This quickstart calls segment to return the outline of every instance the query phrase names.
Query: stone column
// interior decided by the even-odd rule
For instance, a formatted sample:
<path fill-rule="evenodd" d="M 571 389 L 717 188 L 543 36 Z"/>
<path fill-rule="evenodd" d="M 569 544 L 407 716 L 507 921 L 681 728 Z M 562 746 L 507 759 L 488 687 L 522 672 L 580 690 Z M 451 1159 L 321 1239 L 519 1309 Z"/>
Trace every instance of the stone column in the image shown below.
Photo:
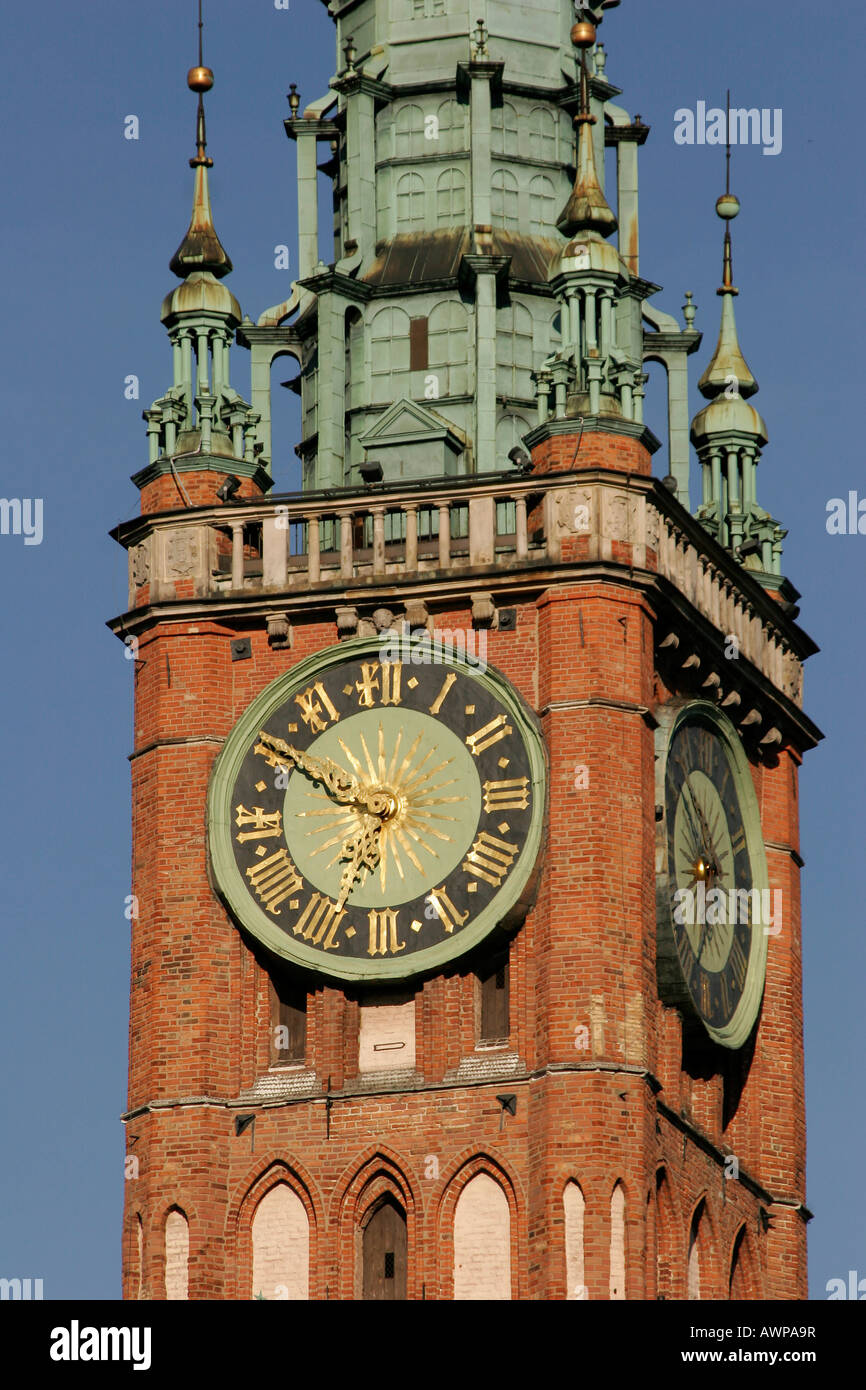
<path fill-rule="evenodd" d="M 232 589 L 242 589 L 243 585 L 244 550 L 244 528 L 242 522 L 235 522 L 231 523 L 232 537 Z"/>
<path fill-rule="evenodd" d="M 444 503 L 439 505 L 439 535 L 438 539 L 439 555 L 439 568 L 444 569 L 450 568 L 450 503 Z"/>
<path fill-rule="evenodd" d="M 409 504 L 404 507 L 406 519 L 406 534 L 404 568 L 406 572 L 413 573 L 417 571 L 418 567 L 417 538 L 417 505 Z"/>
<path fill-rule="evenodd" d="M 340 544 L 341 578 L 351 578 L 353 574 L 352 523 L 352 514 L 348 512 L 340 512 Z"/>

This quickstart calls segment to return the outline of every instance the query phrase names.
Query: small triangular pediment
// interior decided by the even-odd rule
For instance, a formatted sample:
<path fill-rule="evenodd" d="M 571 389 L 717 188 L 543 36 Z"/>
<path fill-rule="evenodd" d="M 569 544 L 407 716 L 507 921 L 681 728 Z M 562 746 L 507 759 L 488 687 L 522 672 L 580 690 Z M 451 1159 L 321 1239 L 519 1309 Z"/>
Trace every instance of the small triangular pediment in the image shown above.
<path fill-rule="evenodd" d="M 394 444 L 408 444 L 437 441 L 447 442 L 453 450 L 460 452 L 466 446 L 460 431 L 442 416 L 425 406 L 402 397 L 386 410 L 360 440 L 362 447 L 367 450 Z"/>

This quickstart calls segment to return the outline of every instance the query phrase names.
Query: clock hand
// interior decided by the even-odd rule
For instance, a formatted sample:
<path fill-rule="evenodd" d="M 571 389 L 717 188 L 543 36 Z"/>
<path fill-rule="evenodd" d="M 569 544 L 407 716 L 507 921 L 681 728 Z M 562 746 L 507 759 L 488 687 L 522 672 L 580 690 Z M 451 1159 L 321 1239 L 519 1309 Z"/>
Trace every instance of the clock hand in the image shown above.
<path fill-rule="evenodd" d="M 341 889 L 337 904 L 337 910 L 342 909 L 362 867 L 366 867 L 370 872 L 374 871 L 380 861 L 381 853 L 380 841 L 382 826 L 382 821 L 365 816 L 362 828 L 355 837 L 344 844 L 341 856 L 350 859 L 341 877 Z"/>
<path fill-rule="evenodd" d="M 255 750 L 274 755 L 278 754 L 314 780 L 321 782 L 327 791 L 341 804 L 358 805 L 359 797 L 364 801 L 363 790 L 353 778 L 329 758 L 317 758 L 302 752 L 275 736 L 268 735 L 260 730 L 259 737 L 261 741 Z M 274 756 L 271 761 L 274 766 L 277 760 Z"/>

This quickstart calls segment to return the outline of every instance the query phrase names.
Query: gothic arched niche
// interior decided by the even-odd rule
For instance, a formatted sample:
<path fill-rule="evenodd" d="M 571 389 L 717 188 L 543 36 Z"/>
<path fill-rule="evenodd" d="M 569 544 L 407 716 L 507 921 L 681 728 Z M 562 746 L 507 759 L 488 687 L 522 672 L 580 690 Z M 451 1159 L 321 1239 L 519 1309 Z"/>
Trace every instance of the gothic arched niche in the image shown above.
<path fill-rule="evenodd" d="M 280 1182 L 270 1189 L 257 1204 L 252 1223 L 252 1296 L 257 1299 L 272 1300 L 307 1300 L 309 1296 L 309 1220 L 303 1202 L 288 1184 Z"/>
<path fill-rule="evenodd" d="M 566 1281 L 566 1300 L 585 1300 L 588 1296 L 585 1282 L 584 1259 L 584 1237 L 585 1199 L 581 1188 L 575 1180 L 570 1180 L 566 1185 L 563 1196 L 565 1227 Z"/>
<path fill-rule="evenodd" d="M 702 1250 L 701 1227 L 705 1210 L 705 1204 L 703 1199 L 698 1205 L 693 1215 L 690 1227 L 688 1253 L 687 1277 L 688 1281 L 687 1294 L 689 1300 L 700 1300 L 702 1296 Z"/>
<path fill-rule="evenodd" d="M 510 1300 L 512 1296 L 510 1211 L 507 1197 L 502 1187 L 488 1173 L 480 1172 L 469 1181 L 459 1194 L 454 1215 L 454 1300 Z"/>
<path fill-rule="evenodd" d="M 165 1299 L 184 1301 L 188 1299 L 189 1231 L 187 1216 L 178 1208 L 174 1208 L 168 1212 L 165 1224 Z"/>

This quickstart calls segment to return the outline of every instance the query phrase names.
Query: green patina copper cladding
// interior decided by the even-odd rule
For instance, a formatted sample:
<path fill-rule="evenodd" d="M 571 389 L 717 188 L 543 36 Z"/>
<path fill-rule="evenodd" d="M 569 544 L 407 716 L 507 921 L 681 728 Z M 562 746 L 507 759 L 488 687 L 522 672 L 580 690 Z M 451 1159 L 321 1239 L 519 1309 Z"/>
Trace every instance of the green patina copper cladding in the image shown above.
<path fill-rule="evenodd" d="M 359 484 L 363 463 L 380 463 L 385 481 L 508 469 L 510 452 L 546 419 L 607 414 L 642 424 L 645 354 L 664 363 L 670 379 L 671 462 L 682 501 L 688 501 L 688 409 L 683 383 L 686 356 L 701 338 L 666 315 L 646 314 L 646 299 L 658 289 L 639 277 L 637 155 L 649 129 L 614 103 L 601 42 L 587 55 L 586 120 L 578 143 L 573 120 L 581 108 L 580 57 L 570 38 L 576 8 L 567 0 L 536 0 L 531 7 L 490 0 L 482 23 L 471 0 L 348 0 L 327 5 L 337 27 L 337 71 L 330 94 L 307 105 L 294 93 L 286 131 L 297 146 L 299 223 L 296 319 L 285 304 L 239 332 L 252 351 L 254 382 L 263 383 L 278 346 L 298 359 L 303 426 L 300 450 L 305 488 Z M 318 234 L 317 150 L 334 186 L 334 248 L 321 255 Z M 428 426 L 397 442 L 384 439 L 379 420 L 406 401 L 424 408 Z M 619 220 L 618 246 L 561 261 L 567 238 L 613 236 Z M 605 190 L 605 145 L 616 148 L 616 218 Z M 253 401 L 263 415 L 260 438 L 268 440 L 270 413 L 255 384 Z M 609 5 L 579 7 L 580 17 L 598 23 Z"/>
<path fill-rule="evenodd" d="M 716 213 L 725 221 L 723 281 L 718 293 L 722 300 L 720 333 L 713 357 L 699 382 L 699 390 L 710 402 L 694 418 L 690 435 L 702 467 L 702 500 L 696 514 L 706 528 L 748 568 L 772 582 L 781 578 L 782 541 L 787 532 L 756 500 L 756 472 L 762 449 L 768 440 L 767 428 L 759 412 L 746 400 L 760 389 L 740 349 L 733 302 L 739 291 L 733 284 L 731 222 L 741 210 L 738 200 L 728 192 L 717 200 Z"/>
<path fill-rule="evenodd" d="M 256 449 L 259 416 L 230 384 L 230 348 L 242 317 L 237 298 L 220 282 L 233 268 L 213 225 L 207 172 L 213 161 L 207 157 L 204 100 L 199 90 L 196 134 L 197 154 L 189 163 L 195 169 L 192 216 L 186 233 L 169 266 L 182 282 L 163 301 L 161 318 L 166 327 L 173 350 L 173 379 L 171 387 L 142 414 L 147 424 L 149 464 L 132 478 L 140 487 L 171 470 L 181 472 L 208 467 L 214 471 L 255 477 L 265 487 L 270 481 Z"/>

